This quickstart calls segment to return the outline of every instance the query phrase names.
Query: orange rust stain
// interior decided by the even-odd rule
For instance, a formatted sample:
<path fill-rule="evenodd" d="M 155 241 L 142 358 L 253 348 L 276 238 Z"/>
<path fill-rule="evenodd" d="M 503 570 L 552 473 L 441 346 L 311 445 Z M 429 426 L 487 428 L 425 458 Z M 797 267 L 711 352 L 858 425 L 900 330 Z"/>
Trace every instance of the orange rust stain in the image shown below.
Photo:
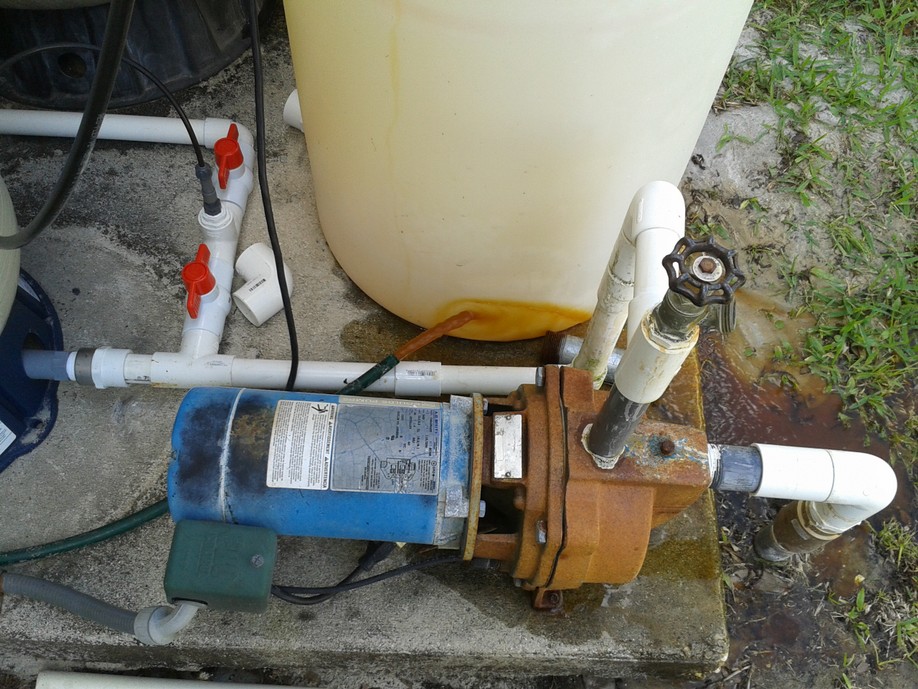
<path fill-rule="evenodd" d="M 553 304 L 503 301 L 474 300 L 455 300 L 440 308 L 434 320 L 438 322 L 455 314 L 466 310 L 475 313 L 475 320 L 449 334 L 466 339 L 492 341 L 511 341 L 540 337 L 551 331 L 561 331 L 588 320 L 592 314 L 586 311 L 558 306 Z"/>

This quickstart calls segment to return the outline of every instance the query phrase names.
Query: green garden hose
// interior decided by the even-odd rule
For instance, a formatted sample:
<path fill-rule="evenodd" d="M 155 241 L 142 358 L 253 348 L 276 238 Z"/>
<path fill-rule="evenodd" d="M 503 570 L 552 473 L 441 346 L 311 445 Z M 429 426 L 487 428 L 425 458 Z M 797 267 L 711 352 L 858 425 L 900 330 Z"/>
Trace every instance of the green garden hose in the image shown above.
<path fill-rule="evenodd" d="M 168 509 L 168 502 L 164 499 L 128 516 L 93 530 L 46 544 L 34 546 L 7 552 L 0 552 L 0 567 L 16 564 L 74 550 L 110 539 L 134 529 L 167 513 Z"/>

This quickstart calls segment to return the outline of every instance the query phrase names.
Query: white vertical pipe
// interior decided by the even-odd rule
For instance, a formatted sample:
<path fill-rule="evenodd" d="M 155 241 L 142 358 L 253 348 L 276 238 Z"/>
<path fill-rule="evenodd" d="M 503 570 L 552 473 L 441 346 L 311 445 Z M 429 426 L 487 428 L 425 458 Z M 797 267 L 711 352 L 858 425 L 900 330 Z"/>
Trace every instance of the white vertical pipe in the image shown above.
<path fill-rule="evenodd" d="M 571 366 L 591 371 L 595 388 L 600 387 L 605 380 L 608 360 L 627 321 L 629 342 L 639 328 L 644 315 L 661 301 L 669 285 L 662 264 L 663 257 L 672 252 L 676 243 L 684 234 L 685 207 L 681 193 L 673 184 L 656 180 L 641 187 L 633 198 L 599 288 L 597 303 L 583 345 Z"/>
<path fill-rule="evenodd" d="M 667 182 L 657 181 L 645 185 L 636 195 L 629 212 L 631 216 L 630 236 L 636 247 L 634 279 L 635 283 L 634 297 L 629 306 L 628 321 L 628 343 L 640 330 L 643 317 L 661 301 L 668 288 L 668 278 L 662 264 L 663 257 L 672 252 L 678 240 L 685 235 L 685 203 L 680 191 L 673 185 Z"/>
<path fill-rule="evenodd" d="M 589 371 L 592 376 L 594 388 L 599 388 L 605 380 L 608 360 L 619 338 L 627 320 L 629 304 L 634 294 L 634 248 L 628 237 L 628 233 L 624 227 L 617 240 L 598 289 L 597 302 L 582 345 L 572 363 L 572 367 Z"/>

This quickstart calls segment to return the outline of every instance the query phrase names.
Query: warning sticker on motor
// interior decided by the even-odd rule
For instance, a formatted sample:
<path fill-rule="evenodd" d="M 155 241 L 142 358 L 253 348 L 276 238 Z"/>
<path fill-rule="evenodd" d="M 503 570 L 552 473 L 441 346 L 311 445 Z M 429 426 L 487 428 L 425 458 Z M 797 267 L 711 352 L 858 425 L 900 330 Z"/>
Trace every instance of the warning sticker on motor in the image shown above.
<path fill-rule="evenodd" d="M 332 467 L 331 489 L 337 491 L 355 491 L 428 495 L 436 495 L 439 487 L 441 417 L 440 405 L 436 403 L 417 403 L 410 405 L 341 404 L 338 413 L 335 446 Z"/>
<path fill-rule="evenodd" d="M 267 483 L 269 487 L 325 490 L 329 488 L 330 470 L 338 405 L 334 403 L 281 400 L 276 407 L 269 452 L 267 475 Z"/>
<path fill-rule="evenodd" d="M 16 436 L 9 427 L 7 427 L 4 423 L 0 422 L 0 453 L 4 452 L 16 439 Z"/>

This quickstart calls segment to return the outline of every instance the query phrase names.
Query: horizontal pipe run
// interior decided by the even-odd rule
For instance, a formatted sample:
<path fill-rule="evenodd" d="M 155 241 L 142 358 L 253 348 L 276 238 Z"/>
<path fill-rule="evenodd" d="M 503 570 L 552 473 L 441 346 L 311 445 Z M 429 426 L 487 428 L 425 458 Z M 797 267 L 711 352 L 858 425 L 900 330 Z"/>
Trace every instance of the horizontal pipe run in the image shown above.
<path fill-rule="evenodd" d="M 118 607 L 64 585 L 36 577 L 11 573 L 0 573 L 0 595 L 16 596 L 48 604 L 60 608 L 86 620 L 121 633 L 132 635 L 144 645 L 165 645 L 171 643 L 175 636 L 188 626 L 202 605 L 186 601 L 177 601 L 175 606 L 151 606 L 136 612 Z"/>
<path fill-rule="evenodd" d="M 98 139 L 186 145 L 191 143 L 187 132 L 181 120 L 177 118 L 131 115 L 107 114 L 104 118 L 98 135 Z M 81 112 L 60 112 L 37 110 L 0 110 L 0 134 L 70 138 L 75 136 L 81 117 Z M 224 118 L 190 119 L 195 134 L 203 147 L 211 148 L 218 139 L 226 136 L 228 128 L 234 121 Z M 250 131 L 236 122 L 239 132 L 239 141 L 249 147 L 253 146 L 254 139 Z"/>
<path fill-rule="evenodd" d="M 140 384 L 185 388 L 200 386 L 239 387 L 280 389 L 285 386 L 291 363 L 285 360 L 244 359 L 230 355 L 213 355 L 196 359 L 177 353 L 136 354 L 124 349 L 100 348 L 67 353 L 30 350 L 23 351 L 23 366 L 28 376 L 37 379 L 69 380 L 98 387 L 119 387 Z M 508 394 L 524 384 L 542 384 L 542 368 L 529 367 L 449 366 L 434 362 L 405 361 L 368 388 L 368 392 L 394 393 L 399 396 L 435 397 L 444 394 L 468 395 L 475 392 L 488 395 Z M 319 392 L 335 392 L 365 372 L 373 364 L 342 362 L 306 362 L 299 363 L 295 389 Z"/>
<path fill-rule="evenodd" d="M 138 677 L 122 675 L 107 675 L 91 673 L 77 673 L 54 671 L 42 671 L 37 678 L 35 689 L 218 689 L 222 687 L 229 689 L 286 689 L 278 685 L 229 683 L 159 678 L 160 677 Z"/>
<path fill-rule="evenodd" d="M 582 347 L 583 339 L 573 335 L 565 334 L 559 338 L 556 351 L 552 352 L 548 352 L 546 356 L 554 356 L 558 365 L 571 365 Z M 624 349 L 613 349 L 613 350 L 607 361 L 606 377 L 604 382 L 611 383 L 614 379 L 615 372 L 619 364 L 624 353 Z"/>

